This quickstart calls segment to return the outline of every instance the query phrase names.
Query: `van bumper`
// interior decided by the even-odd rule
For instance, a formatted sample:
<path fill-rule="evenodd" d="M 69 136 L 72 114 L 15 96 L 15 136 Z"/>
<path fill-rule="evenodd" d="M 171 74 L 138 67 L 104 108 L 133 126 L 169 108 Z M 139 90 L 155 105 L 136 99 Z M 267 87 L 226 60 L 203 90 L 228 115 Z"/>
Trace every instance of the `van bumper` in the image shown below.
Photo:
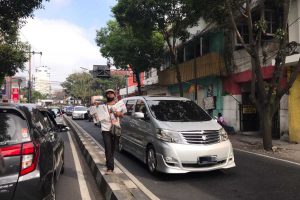
<path fill-rule="evenodd" d="M 157 164 L 157 170 L 161 172 L 168 173 L 178 173 L 199 172 L 208 171 L 231 168 L 236 166 L 234 159 L 233 149 L 231 142 L 229 140 L 218 143 L 206 145 L 177 144 L 173 143 L 162 143 L 156 148 Z M 216 162 L 205 164 L 199 163 L 200 157 L 209 157 L 211 156 L 216 157 Z"/>

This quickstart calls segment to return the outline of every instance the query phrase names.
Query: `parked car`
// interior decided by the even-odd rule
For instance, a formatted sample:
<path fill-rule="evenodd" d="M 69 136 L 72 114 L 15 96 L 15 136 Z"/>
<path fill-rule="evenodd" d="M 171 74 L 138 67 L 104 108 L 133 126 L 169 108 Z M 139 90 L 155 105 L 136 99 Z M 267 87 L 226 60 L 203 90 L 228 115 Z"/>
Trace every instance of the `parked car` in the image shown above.
<path fill-rule="evenodd" d="M 72 114 L 72 119 L 87 119 L 88 116 L 87 109 L 85 106 L 76 106 L 75 105 L 74 110 Z"/>
<path fill-rule="evenodd" d="M 177 97 L 131 97 L 123 100 L 127 108 L 127 112 L 121 121 L 122 135 L 120 139 L 119 148 L 120 151 L 125 150 L 144 162 L 151 173 L 161 172 L 168 173 L 181 173 L 207 171 L 230 168 L 235 167 L 234 155 L 231 143 L 228 138 L 226 131 L 199 106 L 189 99 Z"/>
<path fill-rule="evenodd" d="M 73 110 L 74 112 L 74 107 L 72 106 L 70 106 L 66 108 L 66 115 L 68 116 L 72 116 Z"/>
<path fill-rule="evenodd" d="M 27 108 L 25 105 L 0 104 L 0 122 L 1 126 L 0 133 L 0 150 L 3 164 L 2 165 L 3 169 L 0 174 L 0 200 L 20 199 L 25 200 L 55 199 L 55 184 L 58 179 L 60 174 L 64 172 L 64 144 L 58 132 L 68 129 L 63 125 L 57 125 L 51 114 L 50 114 L 47 109 L 34 107 L 30 104 Z"/>

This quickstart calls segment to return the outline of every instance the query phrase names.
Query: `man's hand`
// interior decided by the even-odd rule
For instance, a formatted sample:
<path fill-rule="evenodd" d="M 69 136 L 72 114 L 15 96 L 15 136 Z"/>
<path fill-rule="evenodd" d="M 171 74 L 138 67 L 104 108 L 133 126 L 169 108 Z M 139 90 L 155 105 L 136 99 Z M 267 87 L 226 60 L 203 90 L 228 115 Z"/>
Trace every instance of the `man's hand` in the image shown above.
<path fill-rule="evenodd" d="M 115 117 L 121 117 L 122 118 L 123 117 L 123 113 L 121 112 L 114 112 Z"/>

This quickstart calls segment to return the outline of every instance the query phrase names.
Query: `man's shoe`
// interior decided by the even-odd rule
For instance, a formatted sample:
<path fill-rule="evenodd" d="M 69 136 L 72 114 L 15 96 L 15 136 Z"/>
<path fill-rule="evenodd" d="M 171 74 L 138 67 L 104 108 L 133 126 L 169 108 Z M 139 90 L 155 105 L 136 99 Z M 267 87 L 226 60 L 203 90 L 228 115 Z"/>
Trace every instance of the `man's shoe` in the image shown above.
<path fill-rule="evenodd" d="M 104 173 L 107 175 L 109 175 L 113 174 L 113 170 L 108 170 Z"/>

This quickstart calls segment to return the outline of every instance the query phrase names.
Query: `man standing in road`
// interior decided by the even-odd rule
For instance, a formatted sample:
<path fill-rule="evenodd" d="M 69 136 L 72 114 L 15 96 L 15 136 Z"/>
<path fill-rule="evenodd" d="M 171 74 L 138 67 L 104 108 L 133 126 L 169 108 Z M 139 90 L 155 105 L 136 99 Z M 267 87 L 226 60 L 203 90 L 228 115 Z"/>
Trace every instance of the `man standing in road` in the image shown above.
<path fill-rule="evenodd" d="M 100 108 L 99 115 L 102 129 L 102 133 L 104 144 L 105 149 L 106 163 L 107 169 L 106 174 L 110 174 L 113 172 L 114 168 L 114 153 L 119 141 L 119 136 L 113 135 L 111 130 L 113 124 L 115 125 L 119 125 L 120 127 L 120 117 L 121 119 L 126 111 L 126 108 L 121 109 L 116 107 L 115 104 L 116 104 L 115 97 L 115 92 L 113 89 L 109 89 L 105 91 L 105 96 L 107 100 L 107 104 L 101 105 L 101 110 Z"/>

